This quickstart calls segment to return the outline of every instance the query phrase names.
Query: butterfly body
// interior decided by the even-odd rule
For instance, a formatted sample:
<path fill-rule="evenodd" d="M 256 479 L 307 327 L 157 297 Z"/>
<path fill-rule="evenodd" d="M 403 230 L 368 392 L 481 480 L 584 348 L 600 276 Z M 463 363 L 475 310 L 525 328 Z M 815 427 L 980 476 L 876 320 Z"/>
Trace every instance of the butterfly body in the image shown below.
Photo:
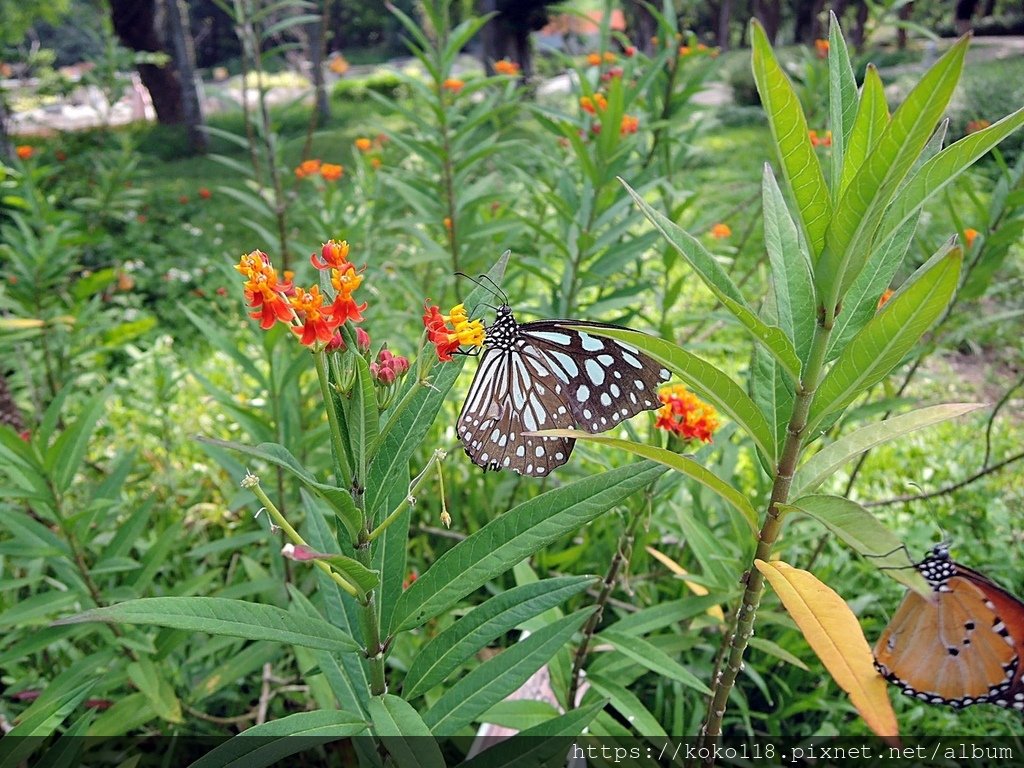
<path fill-rule="evenodd" d="M 656 388 L 670 377 L 669 371 L 628 344 L 586 333 L 573 327 L 614 328 L 618 326 L 576 320 L 548 320 L 519 324 L 507 304 L 497 309 L 496 319 L 486 330 L 483 355 L 457 424 L 457 433 L 472 461 L 486 469 L 509 469 L 523 475 L 541 476 L 567 461 L 575 442 L 572 438 L 535 436 L 527 433 L 541 430 L 578 428 L 591 434 L 605 431 L 644 410 L 661 407 Z"/>
<path fill-rule="evenodd" d="M 945 545 L 939 545 L 916 567 L 933 589 L 932 600 L 927 599 L 915 592 L 908 592 L 875 647 L 875 665 L 884 676 L 905 694 L 935 704 L 943 704 L 958 708 L 980 703 L 989 703 L 1020 711 L 1024 710 L 1024 669 L 1020 657 L 1024 641 L 1024 603 L 983 575 L 952 560 Z"/>

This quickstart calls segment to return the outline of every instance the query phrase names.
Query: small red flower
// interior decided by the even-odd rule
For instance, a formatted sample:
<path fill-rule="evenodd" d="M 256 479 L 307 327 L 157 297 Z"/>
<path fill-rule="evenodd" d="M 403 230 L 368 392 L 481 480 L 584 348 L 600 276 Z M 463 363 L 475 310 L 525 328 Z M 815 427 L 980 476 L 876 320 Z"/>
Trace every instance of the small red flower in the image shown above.
<path fill-rule="evenodd" d="M 212 193 L 208 188 L 204 187 L 200 187 L 198 191 L 198 196 L 202 199 L 207 200 L 212 197 Z"/>

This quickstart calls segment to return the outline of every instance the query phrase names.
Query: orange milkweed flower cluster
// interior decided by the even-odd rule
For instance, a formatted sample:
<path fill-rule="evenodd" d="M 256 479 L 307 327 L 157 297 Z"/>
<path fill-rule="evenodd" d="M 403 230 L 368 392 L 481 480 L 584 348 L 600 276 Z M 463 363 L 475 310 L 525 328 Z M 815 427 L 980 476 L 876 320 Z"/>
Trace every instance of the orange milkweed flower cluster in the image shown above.
<path fill-rule="evenodd" d="M 455 78 L 447 78 L 442 84 L 443 89 L 457 95 L 463 88 L 465 84 L 463 80 Z"/>
<path fill-rule="evenodd" d="M 819 58 L 823 59 L 827 57 L 829 52 L 830 47 L 829 40 L 825 39 L 816 39 L 814 44 L 816 53 Z"/>
<path fill-rule="evenodd" d="M 709 233 L 712 238 L 717 239 L 724 239 L 729 237 L 733 234 L 731 229 L 726 223 L 716 223 L 711 229 Z"/>
<path fill-rule="evenodd" d="M 311 255 L 310 262 L 319 270 L 330 270 L 331 284 L 337 293 L 329 305 L 316 284 L 307 290 L 295 288 L 288 273 L 280 280 L 266 253 L 258 250 L 243 255 L 235 268 L 246 277 L 244 288 L 247 304 L 256 310 L 250 315 L 259 320 L 261 328 L 268 329 L 278 322 L 286 323 L 306 347 L 319 343 L 326 345 L 340 341 L 339 326 L 349 320 L 355 323 L 362 322 L 367 303 L 357 304 L 352 295 L 362 282 L 362 276 L 348 260 L 349 246 L 347 242 L 331 240 L 323 245 L 320 256 Z M 370 338 L 366 335 L 366 349 Z"/>
<path fill-rule="evenodd" d="M 605 96 L 599 92 L 595 92 L 592 96 L 582 96 L 579 101 L 581 109 L 589 114 L 594 115 L 598 112 L 603 112 L 607 107 L 607 100 Z"/>
<path fill-rule="evenodd" d="M 327 181 L 336 181 L 341 178 L 344 172 L 343 166 L 339 164 L 335 164 L 323 163 L 320 168 L 320 176 Z"/>
<path fill-rule="evenodd" d="M 368 152 L 372 149 L 373 145 L 372 140 L 366 137 L 358 137 L 354 143 L 357 149 L 361 152 Z"/>
<path fill-rule="evenodd" d="M 494 62 L 494 69 L 497 74 L 509 76 L 518 76 L 521 70 L 519 63 L 506 59 L 502 59 Z"/>
<path fill-rule="evenodd" d="M 485 334 L 483 323 L 479 320 L 470 320 L 463 304 L 460 303 L 451 308 L 448 315 L 443 315 L 437 305 L 426 305 L 423 320 L 429 342 L 434 344 L 439 361 L 446 362 L 453 360 L 452 354 L 462 346 L 479 347 L 483 345 Z"/>
<path fill-rule="evenodd" d="M 966 125 L 965 130 L 966 134 L 974 133 L 983 130 L 991 125 L 990 121 L 982 118 L 969 121 Z"/>
<path fill-rule="evenodd" d="M 15 150 L 17 157 L 22 160 L 28 160 L 35 154 L 35 150 L 33 146 L 29 145 L 18 145 Z"/>
<path fill-rule="evenodd" d="M 294 173 L 297 179 L 303 179 L 319 175 L 326 181 L 336 181 L 341 178 L 344 172 L 343 166 L 337 164 L 323 163 L 318 159 L 310 159 L 304 161 L 294 169 Z"/>
<path fill-rule="evenodd" d="M 630 134 L 634 134 L 638 131 L 639 125 L 639 117 L 628 115 L 623 115 L 620 126 L 620 135 L 624 136 Z"/>
<path fill-rule="evenodd" d="M 876 311 L 882 309 L 886 303 L 887 303 L 894 293 L 893 289 L 889 288 L 884 291 L 881 295 L 879 299 L 876 307 Z"/>
<path fill-rule="evenodd" d="M 979 234 L 978 230 L 971 228 L 966 228 L 964 231 L 964 236 L 965 244 L 968 250 L 972 247 Z"/>
<path fill-rule="evenodd" d="M 695 439 L 706 443 L 711 442 L 713 434 L 720 426 L 719 416 L 715 408 L 700 399 L 683 385 L 673 385 L 659 390 L 659 397 L 663 405 L 657 412 L 656 427 L 687 439 Z"/>
<path fill-rule="evenodd" d="M 808 135 L 812 146 L 816 147 L 820 146 L 829 147 L 832 145 L 832 132 L 829 130 L 820 134 L 815 130 L 809 130 Z"/>

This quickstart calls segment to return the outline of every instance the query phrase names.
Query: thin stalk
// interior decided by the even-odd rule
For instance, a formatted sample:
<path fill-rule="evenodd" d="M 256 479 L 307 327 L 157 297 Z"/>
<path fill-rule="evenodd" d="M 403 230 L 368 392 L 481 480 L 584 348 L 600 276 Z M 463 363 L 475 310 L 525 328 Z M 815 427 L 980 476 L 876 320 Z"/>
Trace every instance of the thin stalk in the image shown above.
<path fill-rule="evenodd" d="M 798 388 L 774 482 L 771 497 L 754 556 L 754 560 L 768 561 L 782 526 L 782 515 L 778 505 L 787 502 L 806 430 L 811 403 L 821 380 L 829 338 L 833 327 L 834 317 L 832 313 L 823 312 L 816 327 L 806 368 Z M 763 591 L 764 578 L 752 562 L 745 575 L 746 588 L 737 612 L 728 654 L 724 667 L 713 683 L 713 693 L 700 741 L 701 746 L 709 747 L 717 743 L 721 735 L 722 724 L 728 700 L 743 662 L 743 656 L 753 631 L 754 621 Z M 703 761 L 706 766 L 714 765 L 713 756 Z"/>
<path fill-rule="evenodd" d="M 441 449 L 436 449 L 422 471 L 410 484 L 407 495 L 397 507 L 371 532 L 366 537 L 366 541 L 371 542 L 375 540 L 407 509 L 416 503 L 415 495 L 430 469 L 446 457 L 446 452 Z"/>
<path fill-rule="evenodd" d="M 322 350 L 314 354 L 314 360 L 321 392 L 328 418 L 331 435 L 335 465 L 335 474 L 337 479 L 345 487 L 352 487 L 353 481 L 346 458 L 347 454 L 335 405 L 327 367 L 326 352 Z"/>
<path fill-rule="evenodd" d="M 284 531 L 294 545 L 305 547 L 309 546 L 303 538 L 294 528 L 261 488 L 258 476 L 250 474 L 242 481 L 242 485 L 253 493 L 263 506 L 276 526 Z M 340 587 L 355 599 L 362 600 L 360 591 L 327 563 L 321 560 L 313 559 L 313 564 L 324 572 Z"/>

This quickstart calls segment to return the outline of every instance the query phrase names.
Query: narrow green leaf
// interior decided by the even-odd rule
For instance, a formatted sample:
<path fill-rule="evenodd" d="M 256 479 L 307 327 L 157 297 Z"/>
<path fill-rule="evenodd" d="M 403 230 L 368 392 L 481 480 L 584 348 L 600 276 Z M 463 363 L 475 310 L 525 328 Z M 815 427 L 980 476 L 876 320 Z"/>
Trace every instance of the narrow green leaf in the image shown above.
<path fill-rule="evenodd" d="M 846 463 L 872 448 L 931 425 L 955 418 L 985 407 L 983 404 L 963 403 L 953 403 L 922 408 L 865 426 L 841 437 L 834 442 L 824 447 L 799 467 L 793 480 L 790 495 L 795 498 L 812 492 L 833 475 Z"/>
<path fill-rule="evenodd" d="M 298 479 L 306 489 L 325 501 L 334 511 L 338 518 L 345 526 L 352 541 L 356 541 L 363 524 L 362 515 L 355 505 L 350 493 L 344 489 L 317 481 L 285 447 L 277 443 L 265 442 L 254 447 L 235 442 L 219 440 L 200 436 L 195 439 L 207 444 L 231 450 L 260 459 L 285 470 Z"/>
<path fill-rule="evenodd" d="M 798 208 L 800 224 L 814 260 L 822 253 L 827 229 L 832 215 L 829 193 L 818 158 L 810 141 L 808 126 L 798 98 L 791 83 L 778 63 L 764 30 L 757 20 L 751 21 L 751 37 L 753 49 L 752 61 L 755 80 L 781 160 L 785 179 Z"/>
<path fill-rule="evenodd" d="M 133 600 L 107 607 L 95 609 L 57 621 L 54 626 L 94 621 L 111 623 L 146 624 L 256 640 L 272 640 L 306 647 L 341 652 L 358 650 L 358 645 L 350 636 L 323 620 L 295 615 L 277 607 L 238 600 L 206 597 L 155 597 Z"/>
<path fill-rule="evenodd" d="M 610 337 L 627 343 L 637 348 L 679 376 L 690 388 L 738 424 L 750 437 L 772 464 L 776 459 L 776 448 L 774 434 L 765 417 L 744 389 L 723 372 L 713 365 L 671 342 L 636 331 L 612 328 L 580 327 L 576 330 L 583 330 L 594 335 Z"/>
<path fill-rule="evenodd" d="M 141 693 L 131 693 L 116 700 L 112 706 L 96 718 L 89 728 L 87 734 L 88 738 L 107 738 L 121 736 L 144 725 L 157 717 L 145 695 Z"/>
<path fill-rule="evenodd" d="M 613 627 L 600 632 L 598 636 L 602 639 L 613 644 L 618 652 L 635 662 L 663 677 L 674 680 L 705 695 L 711 695 L 710 689 L 677 661 L 646 639 L 633 634 L 620 634 Z"/>
<path fill-rule="evenodd" d="M 711 254 L 707 252 L 699 241 L 645 202 L 641 195 L 620 179 L 627 191 L 645 215 L 672 245 L 686 260 L 709 288 L 752 336 L 772 353 L 795 379 L 799 377 L 800 361 L 792 344 L 780 328 L 767 325 L 751 310 L 739 290 Z"/>
<path fill-rule="evenodd" d="M 887 211 L 880 228 L 881 237 L 889 236 L 917 213 L 926 201 L 946 187 L 975 162 L 1005 138 L 1024 124 L 1024 106 L 989 127 L 968 135 L 939 152 L 921 166 L 915 175 L 908 181 Z"/>
<path fill-rule="evenodd" d="M 758 516 L 752 505 L 746 496 L 718 477 L 703 465 L 691 458 L 659 447 L 604 435 L 585 434 L 578 430 L 544 430 L 534 434 L 564 437 L 593 442 L 628 451 L 641 458 L 650 459 L 686 475 L 718 495 L 736 511 L 740 513 L 744 520 L 755 534 L 758 530 Z"/>
<path fill-rule="evenodd" d="M 762 185 L 765 246 L 769 257 L 776 315 L 780 326 L 790 339 L 800 360 L 805 361 L 809 351 L 815 323 L 816 309 L 811 261 L 800 241 L 797 228 L 791 217 L 770 165 L 765 162 Z"/>
<path fill-rule="evenodd" d="M 55 697 L 23 719 L 0 740 L 0 768 L 19 768 L 34 751 L 45 744 L 43 738 L 52 734 L 86 697 L 98 681 L 93 679 L 81 683 L 61 696 Z"/>
<path fill-rule="evenodd" d="M 367 567 L 353 558 L 339 554 L 327 554 L 321 553 L 320 557 L 314 558 L 328 563 L 360 591 L 364 594 L 376 588 L 380 583 L 379 573 Z"/>
<path fill-rule="evenodd" d="M 102 414 L 109 391 L 105 389 L 89 399 L 82 409 L 77 419 L 63 431 L 54 443 L 46 451 L 45 466 L 52 474 L 52 482 L 59 494 L 67 491 L 85 456 L 95 426 Z"/>
<path fill-rule="evenodd" d="M 435 735 L 444 736 L 452 735 L 473 722 L 491 707 L 517 689 L 561 648 L 570 641 L 571 637 L 596 610 L 598 606 L 591 606 L 557 620 L 513 644 L 460 679 L 439 698 L 424 715 L 424 721 Z"/>
<path fill-rule="evenodd" d="M 543 580 L 515 587 L 493 597 L 475 608 L 431 640 L 416 655 L 403 682 L 403 698 L 411 700 L 443 681 L 484 646 L 528 620 L 561 603 L 597 582 L 597 576 L 568 576 Z"/>
<path fill-rule="evenodd" d="M 803 661 L 793 654 L 779 646 L 778 644 L 759 637 L 751 637 L 747 640 L 750 646 L 794 666 L 804 671 L 809 671 L 809 669 Z"/>
<path fill-rule="evenodd" d="M 947 306 L 956 288 L 962 259 L 962 251 L 948 243 L 909 279 L 874 318 L 857 334 L 826 375 L 813 400 L 809 414 L 808 435 L 815 435 L 818 426 L 825 416 L 843 410 L 860 394 L 883 379 L 924 334 Z"/>
<path fill-rule="evenodd" d="M 828 228 L 825 250 L 816 266 L 815 280 L 825 307 L 835 307 L 860 272 L 870 251 L 883 214 L 897 188 L 916 162 L 948 104 L 960 75 L 969 39 L 963 37 L 925 74 L 893 116 L 842 197 Z"/>
<path fill-rule="evenodd" d="M 365 731 L 368 725 L 361 717 L 333 709 L 297 713 L 251 727 L 223 743 L 190 765 L 189 768 L 260 768 L 277 764 L 284 758 L 339 739 L 353 737 Z"/>
<path fill-rule="evenodd" d="M 143 657 L 137 661 L 127 665 L 126 672 L 129 679 L 146 697 L 154 711 L 165 721 L 173 723 L 182 723 L 182 712 L 181 705 L 170 682 L 162 676 L 161 671 L 151 659 Z"/>
<path fill-rule="evenodd" d="M 907 552 L 902 542 L 873 516 L 870 511 L 855 502 L 843 497 L 827 495 L 812 495 L 797 499 L 789 504 L 779 506 L 787 511 L 801 512 L 818 521 L 843 541 L 894 579 L 930 599 L 933 591 L 921 574 L 910 564 Z"/>
<path fill-rule="evenodd" d="M 829 11 L 829 50 L 828 54 L 829 74 L 829 104 L 830 126 L 832 133 L 831 160 L 831 187 L 833 200 L 840 199 L 845 154 L 853 128 L 858 105 L 857 87 L 846 43 L 840 28 L 839 22 L 834 12 Z"/>
<path fill-rule="evenodd" d="M 370 458 L 371 445 L 376 444 L 379 431 L 377 402 L 372 378 L 366 360 L 358 354 L 355 358 L 356 372 L 355 382 L 349 396 L 339 398 L 345 413 L 345 422 L 348 428 L 348 437 L 357 472 L 364 471 Z"/>
<path fill-rule="evenodd" d="M 522 731 L 514 738 L 501 741 L 461 764 L 461 768 L 529 768 L 547 766 L 554 768 L 565 764 L 565 758 L 574 741 L 586 728 L 607 703 L 603 698 L 585 704 L 564 714 Z"/>
<path fill-rule="evenodd" d="M 428 727 L 414 708 L 404 700 L 391 694 L 370 698 L 369 708 L 373 724 L 373 729 L 394 761 L 395 765 L 404 768 L 445 768 L 446 764 L 436 740 Z"/>
<path fill-rule="evenodd" d="M 0 629 L 10 627 L 21 627 L 26 628 L 30 626 L 49 623 L 53 616 L 71 606 L 81 607 L 81 598 L 76 592 L 48 589 L 19 601 L 0 614 Z"/>
<path fill-rule="evenodd" d="M 657 479 L 666 469 L 651 463 L 641 462 L 582 479 L 529 500 L 498 517 L 445 553 L 400 596 L 392 622 L 392 632 L 414 628 L 449 608 L 466 595 L 555 540 L 591 521 Z"/>
<path fill-rule="evenodd" d="M 665 731 L 639 698 L 624 686 L 609 677 L 595 673 L 587 676 L 588 681 L 596 693 L 609 699 L 610 706 L 616 710 L 630 725 L 638 735 L 650 737 L 667 737 Z"/>

